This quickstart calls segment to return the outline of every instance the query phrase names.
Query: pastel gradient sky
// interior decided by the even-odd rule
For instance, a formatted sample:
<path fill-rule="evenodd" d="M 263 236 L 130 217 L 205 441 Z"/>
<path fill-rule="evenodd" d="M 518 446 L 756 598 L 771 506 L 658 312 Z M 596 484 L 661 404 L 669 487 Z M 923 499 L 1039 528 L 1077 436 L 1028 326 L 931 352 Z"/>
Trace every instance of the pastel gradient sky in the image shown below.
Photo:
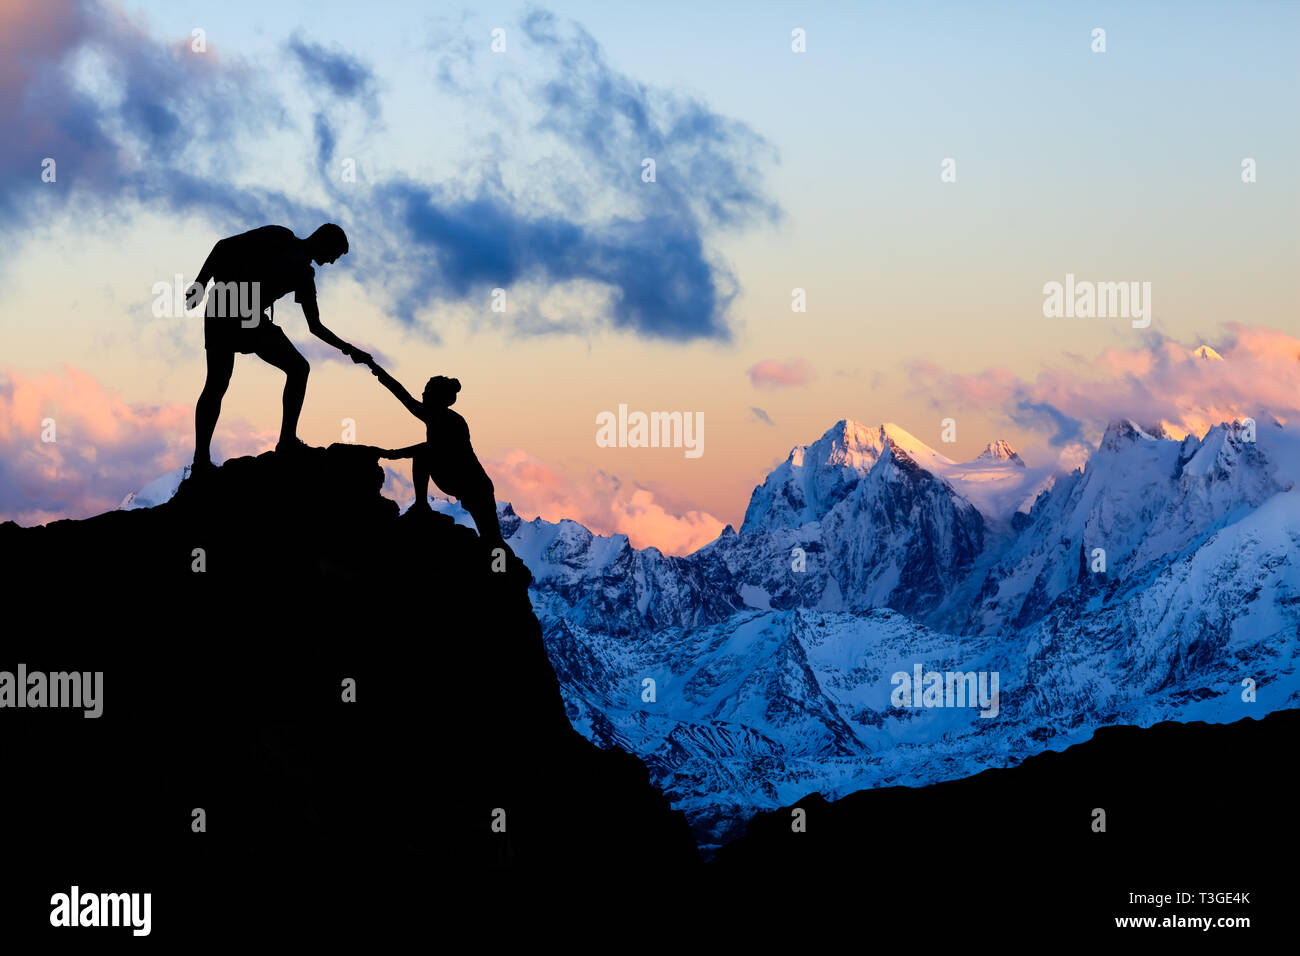
<path fill-rule="evenodd" d="M 193 316 L 154 316 L 154 283 L 192 277 L 217 238 L 273 221 L 305 235 L 327 218 L 348 230 L 353 253 L 317 272 L 323 322 L 343 338 L 372 349 L 415 392 L 432 373 L 457 375 L 465 385 L 458 405 L 499 494 L 526 517 L 567 518 L 683 554 L 740 520 L 751 489 L 796 444 L 811 442 L 840 418 L 895 422 L 956 460 L 975 456 L 991 438 L 1007 438 L 1031 464 L 1075 463 L 1111 416 L 1199 429 L 1232 415 L 1294 417 L 1300 404 L 1300 141 L 1296 121 L 1300 6 L 1290 3 L 1144 4 L 602 3 L 512 4 L 93 2 L 0 3 L 0 518 L 28 523 L 100 512 L 193 454 L 192 406 L 203 381 L 202 321 Z M 298 307 L 283 299 L 275 318 L 314 364 L 299 435 L 315 445 L 340 440 L 342 419 L 355 419 L 358 442 L 393 446 L 419 440 L 420 428 L 368 374 L 310 337 Z M 281 374 L 250 357 L 239 358 L 215 442 L 219 457 L 268 449 L 278 432 Z M 704 412 L 705 451 L 597 448 L 594 416 L 618 407 Z M 1153 321 L 1044 318 L 1042 286 L 1065 277 L 1152 283 Z M 1225 362 L 1192 361 L 1188 351 L 1208 342 Z M 945 417 L 957 419 L 957 443 L 939 443 Z M 507 312 L 491 311 L 493 288 L 507 289 Z M 791 312 L 793 288 L 806 289 L 807 312 Z M 656 159 L 656 183 L 642 182 L 642 158 Z M 792 29 L 806 30 L 807 52 L 791 51 Z M 41 442 L 44 418 L 55 418 L 58 441 Z M 941 161 L 956 160 L 956 182 L 941 182 Z M 41 181 L 43 158 L 57 161 L 56 182 Z M 1095 27 L 1106 29 L 1106 53 L 1091 52 Z M 1257 182 L 1241 182 L 1245 157 L 1256 160 Z M 505 29 L 506 52 L 492 52 L 492 29 Z M 343 160 L 356 160 L 356 182 L 342 181 Z"/>

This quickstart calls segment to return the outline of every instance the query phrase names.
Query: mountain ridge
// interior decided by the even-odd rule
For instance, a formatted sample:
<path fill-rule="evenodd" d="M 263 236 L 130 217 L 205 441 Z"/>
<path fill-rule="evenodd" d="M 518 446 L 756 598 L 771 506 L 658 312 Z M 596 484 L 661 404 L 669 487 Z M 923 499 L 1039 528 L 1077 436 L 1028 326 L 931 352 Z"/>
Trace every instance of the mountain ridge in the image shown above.
<path fill-rule="evenodd" d="M 917 785 L 970 775 L 1038 751 L 1068 747 L 1097 726 L 1176 719 L 1234 720 L 1250 708 L 1239 698 L 1242 678 L 1255 680 L 1265 711 L 1300 705 L 1293 649 L 1300 634 L 1300 496 L 1295 490 L 1300 442 L 1277 422 L 1261 428 L 1257 443 L 1243 423 L 1224 423 L 1181 441 L 1123 419 L 1112 423 L 1089 462 L 1072 472 L 1040 478 L 992 441 L 993 456 L 955 464 L 889 424 L 870 428 L 844 418 L 810 445 L 799 446 L 754 490 L 741 532 L 731 529 L 689 556 L 632 548 L 625 535 L 599 536 L 576 522 L 522 521 L 503 505 L 503 533 L 535 574 L 530 594 L 573 726 L 601 746 L 618 746 L 640 755 L 707 849 L 735 837 L 751 814 L 816 790 L 832 796 L 902 781 Z M 984 722 L 966 712 L 900 711 L 889 705 L 889 675 L 920 661 L 936 669 L 999 670 L 1003 677 L 1001 714 Z M 981 499 L 971 486 L 1033 481 L 1033 504 L 1006 517 L 1011 494 Z M 442 503 L 441 510 L 468 524 L 458 506 Z M 654 682 L 656 700 L 641 699 L 646 679 Z"/>

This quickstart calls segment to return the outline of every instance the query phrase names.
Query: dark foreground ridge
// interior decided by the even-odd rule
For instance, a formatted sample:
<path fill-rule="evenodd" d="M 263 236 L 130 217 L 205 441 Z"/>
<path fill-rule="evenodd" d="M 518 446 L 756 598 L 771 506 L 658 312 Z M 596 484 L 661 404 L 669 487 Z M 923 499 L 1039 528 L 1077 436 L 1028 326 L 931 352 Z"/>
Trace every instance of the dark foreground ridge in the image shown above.
<path fill-rule="evenodd" d="M 1148 728 L 1121 726 L 1100 728 L 1090 740 L 1063 751 L 1038 753 L 1016 766 L 921 788 L 894 787 L 857 792 L 832 803 L 814 794 L 789 807 L 755 816 L 744 837 L 720 849 L 711 867 L 725 881 L 739 878 L 765 880 L 789 873 L 858 873 L 871 885 L 877 913 L 928 913 L 945 918 L 979 915 L 996 927 L 1041 926 L 1055 935 L 1114 931 L 1114 916 L 1246 916 L 1276 932 L 1290 921 L 1289 882 L 1279 879 L 1274 851 L 1300 845 L 1295 790 L 1282 766 L 1290 761 L 1300 729 L 1300 711 L 1289 710 L 1227 724 L 1164 722 Z M 1155 906 L 1130 903 L 1130 893 L 1148 894 L 1192 892 L 1195 903 Z M 1249 892 L 1250 903 L 1205 903 L 1200 892 Z M 795 807 L 805 811 L 806 832 L 794 833 L 791 824 Z M 1105 810 L 1105 833 L 1092 828 L 1097 808 Z"/>
<path fill-rule="evenodd" d="M 1115 915 L 1247 915 L 1259 926 L 1286 920 L 1283 888 L 1266 865 L 1298 845 L 1293 792 L 1280 777 L 1300 729 L 1297 710 L 1231 724 L 1109 728 L 1066 752 L 1035 755 L 1017 767 L 919 789 L 864 791 L 835 802 L 805 798 L 806 832 L 793 833 L 791 808 L 757 816 L 742 838 L 702 865 L 682 814 L 672 811 L 637 757 L 596 748 L 570 727 L 519 566 L 500 571 L 475 534 L 440 517 L 401 517 L 380 491 L 382 474 L 372 449 L 338 444 L 287 458 L 271 454 L 229 461 L 156 508 L 26 529 L 0 524 L 6 619 L 0 671 L 103 671 L 102 717 L 86 720 L 80 711 L 0 708 L 4 860 L 15 861 L 0 882 L 0 926 L 15 939 L 33 932 L 130 935 L 129 930 L 50 929 L 50 897 L 76 884 L 85 892 L 151 892 L 154 937 L 247 940 L 268 929 L 298 940 L 354 931 L 377 939 L 460 920 L 501 932 L 537 905 L 577 923 L 597 912 L 657 939 L 682 922 L 724 912 L 727 933 L 816 927 L 818 940 L 948 930 L 971 944 L 1025 926 L 1068 934 L 1114 931 Z M 1130 904 L 1130 893 L 1248 892 L 1251 903 L 1157 908 Z M 191 832 L 195 807 L 206 812 L 207 833 Z M 1106 833 L 1093 832 L 1095 808 L 1106 811 Z M 346 680 L 355 681 L 356 702 L 342 701 Z M 504 812 L 505 833 L 491 829 L 497 810 Z"/>
<path fill-rule="evenodd" d="M 457 874 L 549 874 L 560 867 L 592 874 L 699 866 L 686 819 L 650 784 L 644 764 L 624 751 L 601 751 L 572 729 L 527 596 L 528 572 L 494 558 L 474 532 L 438 515 L 399 517 L 396 504 L 379 493 L 383 475 L 372 449 L 337 444 L 286 458 L 272 453 L 233 460 L 182 487 L 164 506 L 27 529 L 0 525 L 0 557 L 10 621 L 0 656 L 0 671 L 103 671 L 103 716 L 91 720 L 74 711 L 0 709 L 7 849 L 30 863 L 17 896 L 0 901 L 0 923 L 48 929 L 49 897 L 77 881 L 84 890 L 153 891 L 154 935 L 217 929 L 213 920 L 362 926 Z M 193 808 L 206 810 L 207 833 L 191 832 Z M 355 680 L 355 703 L 343 701 L 343 681 Z M 497 810 L 504 811 L 504 834 L 491 828 Z"/>

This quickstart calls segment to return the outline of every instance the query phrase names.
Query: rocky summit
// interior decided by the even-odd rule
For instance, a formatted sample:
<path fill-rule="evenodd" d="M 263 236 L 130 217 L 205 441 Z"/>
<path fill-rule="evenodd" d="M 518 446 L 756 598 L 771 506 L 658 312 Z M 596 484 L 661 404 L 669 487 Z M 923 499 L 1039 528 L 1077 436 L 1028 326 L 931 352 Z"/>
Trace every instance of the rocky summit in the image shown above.
<path fill-rule="evenodd" d="M 423 872 L 551 874 L 558 867 L 590 871 L 692 868 L 699 856 L 685 819 L 649 781 L 646 765 L 627 752 L 599 748 L 572 729 L 528 594 L 529 574 L 515 561 L 502 566 L 471 531 L 442 516 L 404 516 L 380 492 L 382 473 L 373 448 L 337 445 L 240 459 L 186 480 L 162 505 L 29 528 L 0 525 L 0 570 L 10 605 L 31 609 L 4 637 L 4 658 L 32 673 L 94 672 L 99 716 L 37 708 L 5 710 L 4 750 L 10 788 L 22 784 L 6 849 L 31 863 L 32 886 L 40 888 L 41 860 L 48 860 L 50 885 L 145 885 L 152 890 L 155 924 L 210 918 L 211 906 L 190 895 L 236 885 L 266 890 L 247 896 L 265 906 L 298 906 L 327 920 L 331 907 L 384 906 L 385 895 L 425 890 Z M 203 809 L 208 838 L 196 843 L 190 820 L 195 808 Z"/>

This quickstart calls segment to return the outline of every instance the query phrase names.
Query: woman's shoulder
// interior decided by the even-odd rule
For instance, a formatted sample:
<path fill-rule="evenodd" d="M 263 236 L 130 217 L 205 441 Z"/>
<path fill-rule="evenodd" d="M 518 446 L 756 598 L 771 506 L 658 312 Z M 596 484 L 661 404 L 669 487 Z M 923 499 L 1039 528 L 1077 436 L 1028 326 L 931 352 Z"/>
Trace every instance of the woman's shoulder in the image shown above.
<path fill-rule="evenodd" d="M 426 413 L 426 421 L 430 428 L 439 428 L 449 430 L 462 431 L 468 436 L 468 426 L 466 420 L 458 413 L 450 408 L 443 406 L 430 408 Z"/>

